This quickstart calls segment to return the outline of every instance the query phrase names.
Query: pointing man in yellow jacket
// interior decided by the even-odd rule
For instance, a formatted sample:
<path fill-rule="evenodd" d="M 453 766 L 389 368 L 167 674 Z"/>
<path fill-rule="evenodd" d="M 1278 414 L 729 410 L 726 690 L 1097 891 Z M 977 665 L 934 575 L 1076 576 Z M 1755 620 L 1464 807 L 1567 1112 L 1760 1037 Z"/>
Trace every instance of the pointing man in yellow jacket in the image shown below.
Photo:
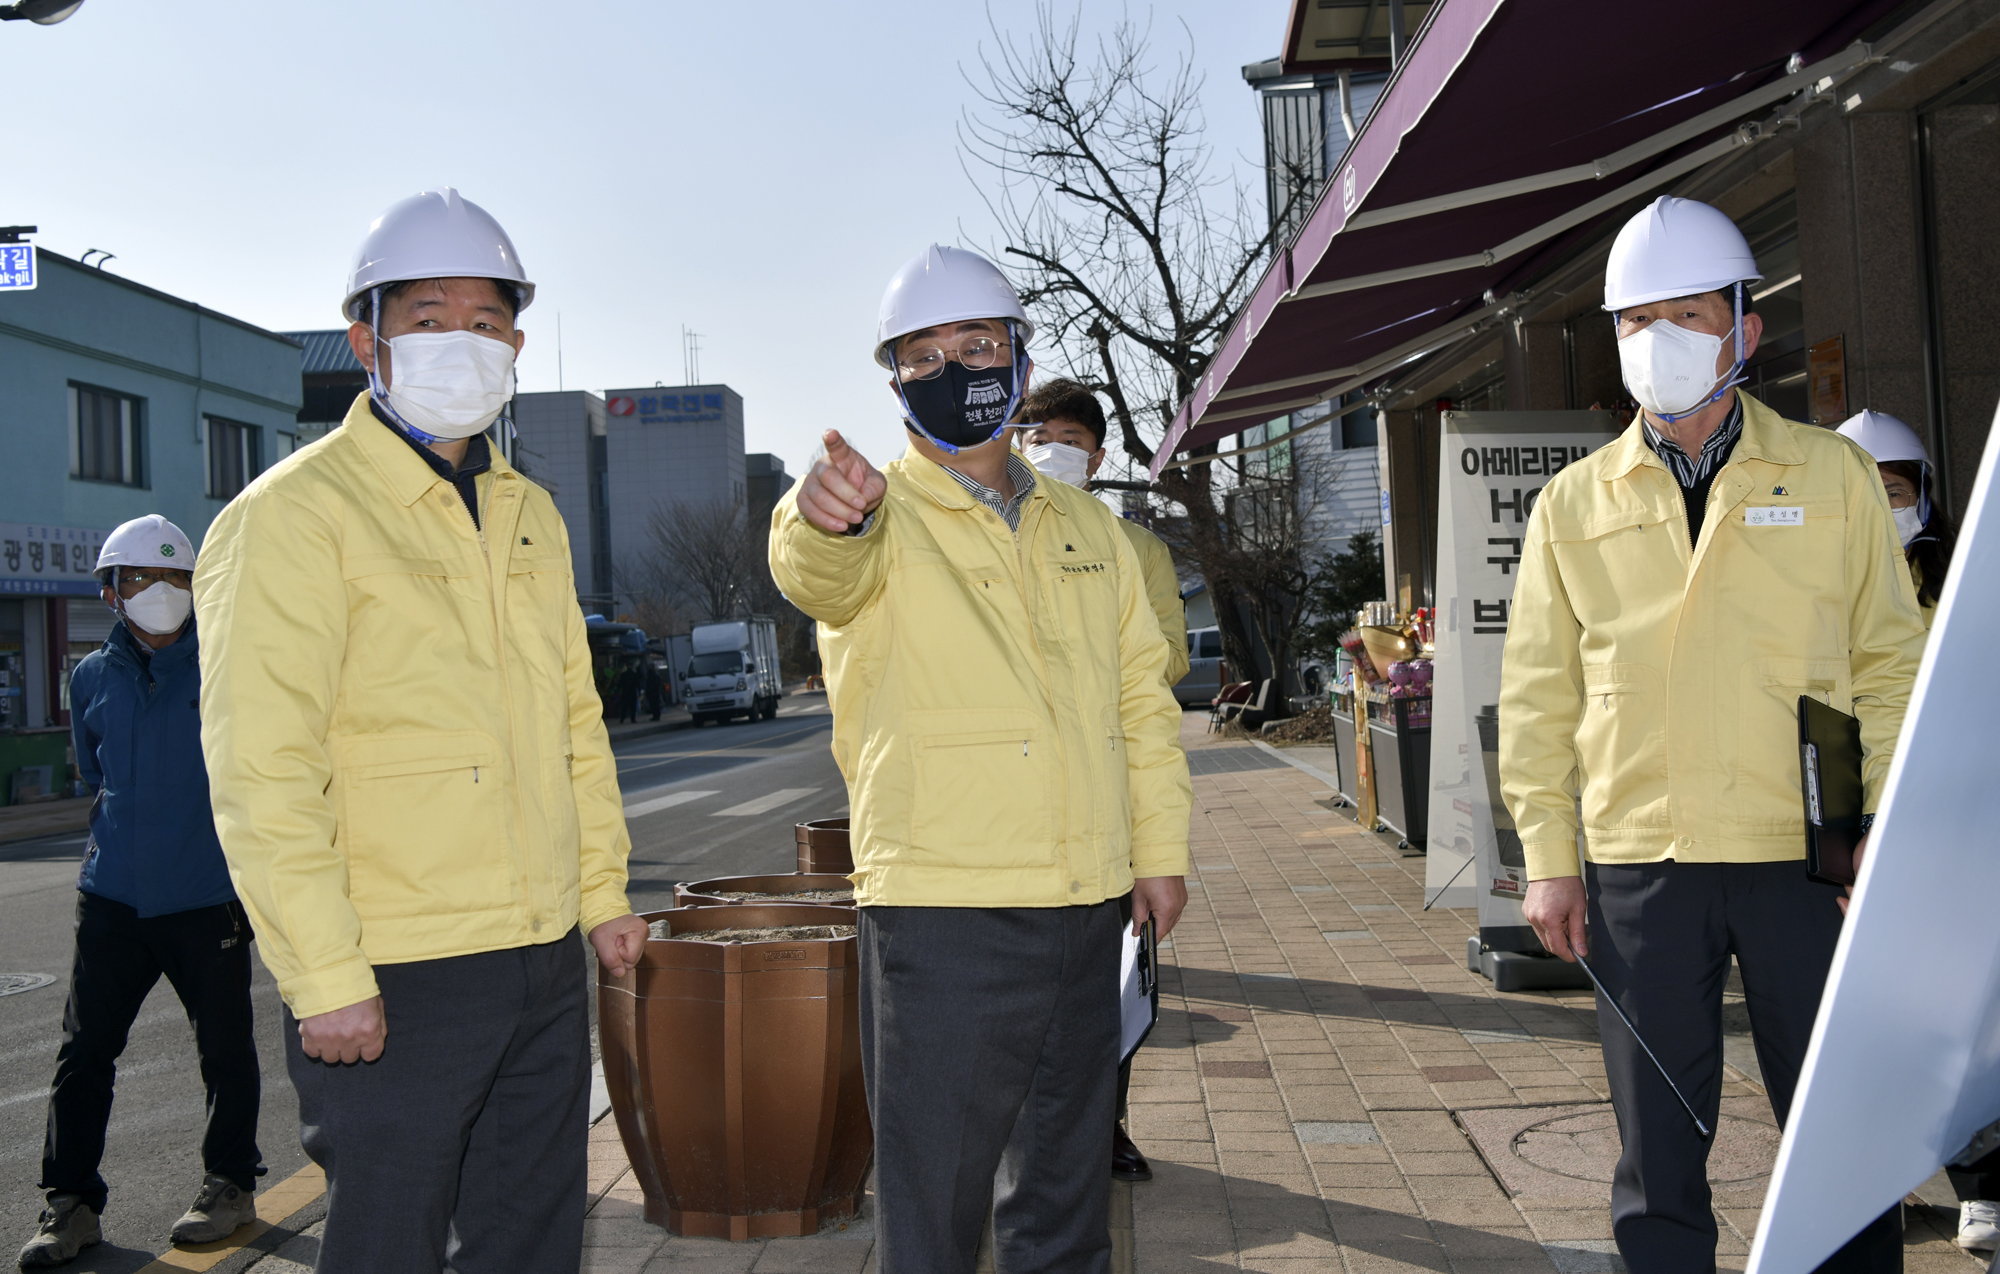
<path fill-rule="evenodd" d="M 1662 197 L 1623 227 L 1608 258 L 1605 307 L 1614 314 L 1625 383 L 1645 410 L 1619 440 L 1550 480 L 1530 518 L 1505 652 L 1500 706 L 1502 791 L 1521 835 L 1531 881 L 1524 910 L 1545 947 L 1565 960 L 1580 952 L 1711 1128 L 1721 1099 L 1721 1001 L 1732 955 L 1742 975 L 1761 1071 L 1777 1120 L 1785 1121 L 1842 921 L 1838 890 L 1807 878 L 1796 725 L 1797 700 L 1807 694 L 1860 718 L 1868 810 L 1879 800 L 1925 636 L 1881 484 L 1867 455 L 1831 431 L 1786 421 L 1733 387 L 1762 330 L 1745 289 L 1760 276 L 1746 241 L 1726 215 L 1705 204 Z M 1717 1232 L 1704 1170 L 1709 1147 L 1622 1023 L 1599 1007 L 1604 1057 L 1623 1147 L 1613 1184 L 1613 1229 L 1626 1266 L 1637 1274 L 1713 1270 Z M 1901 1269 L 1895 1208 L 1822 1268 L 1829 1270 Z M 1579 830 L 1589 859 L 1579 876 Z"/>
<path fill-rule="evenodd" d="M 826 455 L 773 512 L 770 564 L 784 593 L 818 623 L 834 717 L 834 753 L 849 786 L 860 919 L 863 1060 L 876 1136 L 877 1254 L 881 1274 L 970 1274 L 990 1199 L 1001 1271 L 1106 1271 L 1110 1255 L 1105 1180 L 1110 1164 L 1122 899 L 1166 934 L 1185 905 L 1190 789 L 1177 708 L 1163 674 L 1172 652 L 1147 601 L 1138 559 L 1107 508 L 1080 490 L 1042 477 L 1008 445 L 1008 425 L 1028 377 L 1030 325 L 1006 277 L 977 253 L 933 247 L 901 269 L 884 297 L 876 347 L 912 436 L 906 454 L 881 472 L 829 430 Z"/>
<path fill-rule="evenodd" d="M 328 1210 L 318 1274 L 415 1274 L 577 1270 L 582 1239 L 589 1071 L 587 991 L 578 930 L 616 974 L 637 961 L 648 931 L 625 901 L 628 838 L 561 521 L 548 494 L 521 478 L 482 436 L 512 397 L 517 313 L 534 295 L 508 236 L 490 216 L 446 187 L 399 202 L 375 221 L 357 257 L 344 300 L 351 344 L 371 379 L 339 430 L 263 474 L 213 522 L 193 584 L 203 636 L 202 737 L 223 853 L 286 1005 L 287 1065 L 299 1097 L 302 1144 L 328 1174 Z"/>

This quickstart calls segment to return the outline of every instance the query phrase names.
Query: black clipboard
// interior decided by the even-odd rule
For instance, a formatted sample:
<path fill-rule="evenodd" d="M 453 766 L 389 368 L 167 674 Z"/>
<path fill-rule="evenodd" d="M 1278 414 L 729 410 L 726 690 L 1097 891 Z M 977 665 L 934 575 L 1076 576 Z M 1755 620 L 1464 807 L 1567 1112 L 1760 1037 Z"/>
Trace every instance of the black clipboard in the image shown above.
<path fill-rule="evenodd" d="M 1863 836 L 1863 787 L 1860 724 L 1856 718 L 1807 695 L 1798 700 L 1800 759 L 1805 818 L 1807 875 L 1814 880 L 1837 886 L 1851 886 L 1856 878 L 1855 851 Z"/>
<path fill-rule="evenodd" d="M 1154 919 L 1148 917 L 1135 936 L 1128 927 L 1123 936 L 1121 966 L 1120 1013 L 1120 1065 L 1128 1061 L 1142 1044 L 1158 1020 L 1159 997 Z"/>

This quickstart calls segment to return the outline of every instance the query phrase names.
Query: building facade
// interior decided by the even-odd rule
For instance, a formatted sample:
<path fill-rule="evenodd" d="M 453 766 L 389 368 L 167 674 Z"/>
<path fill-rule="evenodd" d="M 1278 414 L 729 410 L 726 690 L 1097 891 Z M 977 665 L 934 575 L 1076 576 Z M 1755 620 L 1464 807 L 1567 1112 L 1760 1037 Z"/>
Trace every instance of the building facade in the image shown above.
<path fill-rule="evenodd" d="M 609 529 L 608 552 L 614 583 L 621 575 L 640 578 L 654 515 L 678 505 L 741 509 L 748 498 L 742 396 L 725 384 L 607 390 L 606 494 Z"/>
<path fill-rule="evenodd" d="M 580 604 L 587 612 L 613 615 L 616 609 L 608 505 L 606 399 L 587 390 L 517 394 L 512 413 L 517 431 L 514 462 L 525 475 L 549 491 L 567 527 Z"/>
<path fill-rule="evenodd" d="M 180 526 L 198 547 L 211 520 L 257 473 L 293 449 L 300 398 L 300 346 L 286 337 L 45 250 L 38 250 L 39 284 L 33 291 L 0 292 L 0 433 L 9 463 L 0 468 L 0 672 L 0 731 L 51 730 L 67 725 L 67 672 L 109 634 L 111 620 L 92 572 L 102 537 L 123 521 L 157 512 Z M 12 768 L 2 747 L 0 770 Z"/>

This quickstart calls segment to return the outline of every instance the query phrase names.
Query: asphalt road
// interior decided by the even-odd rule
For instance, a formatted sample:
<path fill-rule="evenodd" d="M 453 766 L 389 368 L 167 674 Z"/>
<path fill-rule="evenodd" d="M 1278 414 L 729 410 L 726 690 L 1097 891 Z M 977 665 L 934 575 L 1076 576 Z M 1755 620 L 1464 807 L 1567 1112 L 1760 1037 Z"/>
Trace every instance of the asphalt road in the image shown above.
<path fill-rule="evenodd" d="M 828 747 L 831 721 L 823 695 L 787 698 L 777 719 L 643 735 L 614 745 L 633 843 L 630 900 L 639 912 L 668 908 L 675 881 L 795 870 L 794 822 L 846 813 L 846 794 Z M 73 939 L 74 883 L 84 837 L 67 835 L 0 847 L 0 972 L 54 975 L 53 984 L 0 997 L 0 1261 L 10 1270 L 13 1253 L 31 1236 L 42 1201 L 38 1183 L 46 1113 L 46 1093 L 57 1047 Z M 130 1274 L 167 1249 L 167 1232 L 200 1187 L 204 1097 L 190 1029 L 176 997 L 163 980 L 146 1002 L 122 1058 L 103 1171 L 111 1189 L 104 1241 L 66 1269 L 95 1274 Z M 252 989 L 265 1084 L 258 1140 L 273 1183 L 307 1164 L 298 1146 L 295 1098 L 283 1067 L 276 984 L 259 962 Z"/>

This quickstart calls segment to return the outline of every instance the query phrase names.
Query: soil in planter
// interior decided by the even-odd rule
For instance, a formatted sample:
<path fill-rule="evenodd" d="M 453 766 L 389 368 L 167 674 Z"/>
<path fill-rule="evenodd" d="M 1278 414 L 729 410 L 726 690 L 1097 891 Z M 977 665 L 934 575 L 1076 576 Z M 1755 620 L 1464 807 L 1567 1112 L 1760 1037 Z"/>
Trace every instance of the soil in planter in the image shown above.
<path fill-rule="evenodd" d="M 716 891 L 705 896 L 737 902 L 787 902 L 798 903 L 821 902 L 851 902 L 854 898 L 854 889 L 821 889 L 790 893 L 746 892 L 740 891 Z"/>
<path fill-rule="evenodd" d="M 838 940 L 857 936 L 857 926 L 851 925 L 738 928 L 671 933 L 671 920 L 651 921 L 649 932 L 651 938 L 722 943 L 777 941 Z"/>

